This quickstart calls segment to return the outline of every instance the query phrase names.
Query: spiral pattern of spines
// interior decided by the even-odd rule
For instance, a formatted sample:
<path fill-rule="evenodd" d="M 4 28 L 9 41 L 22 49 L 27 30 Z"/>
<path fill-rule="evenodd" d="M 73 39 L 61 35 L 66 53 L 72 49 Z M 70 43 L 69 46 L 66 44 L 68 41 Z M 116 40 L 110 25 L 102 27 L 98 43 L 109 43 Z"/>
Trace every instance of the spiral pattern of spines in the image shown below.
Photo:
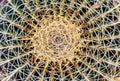
<path fill-rule="evenodd" d="M 0 80 L 7 81 L 14 81 L 12 80 L 19 81 L 113 81 L 120 76 L 120 0 L 3 0 L 0 5 L 0 67 L 2 74 L 2 79 Z"/>

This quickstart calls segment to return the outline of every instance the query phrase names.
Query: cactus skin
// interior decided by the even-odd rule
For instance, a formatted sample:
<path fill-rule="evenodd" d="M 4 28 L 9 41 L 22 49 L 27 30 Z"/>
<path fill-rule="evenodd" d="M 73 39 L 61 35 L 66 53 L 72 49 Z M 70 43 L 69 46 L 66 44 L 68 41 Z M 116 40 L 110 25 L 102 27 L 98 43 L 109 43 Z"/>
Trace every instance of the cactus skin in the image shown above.
<path fill-rule="evenodd" d="M 119 81 L 120 73 L 120 0 L 2 0 L 0 4 L 0 75 L 0 80 L 5 81 L 14 81 L 12 80 L 19 81 Z"/>

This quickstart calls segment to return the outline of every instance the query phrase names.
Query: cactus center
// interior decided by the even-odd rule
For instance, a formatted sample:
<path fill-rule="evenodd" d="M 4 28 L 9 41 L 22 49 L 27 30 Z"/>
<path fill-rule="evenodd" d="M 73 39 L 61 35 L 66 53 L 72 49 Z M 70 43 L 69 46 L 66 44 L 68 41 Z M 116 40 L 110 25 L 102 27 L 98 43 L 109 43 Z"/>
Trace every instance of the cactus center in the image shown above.
<path fill-rule="evenodd" d="M 41 57 L 41 55 L 46 57 L 47 58 L 51 60 L 60 60 L 62 58 L 66 59 L 67 58 L 65 57 L 70 58 L 74 57 L 74 51 L 77 50 L 80 42 L 79 33 L 78 34 L 79 30 L 78 27 L 71 23 L 67 21 L 64 21 L 64 22 L 61 20 L 56 20 L 52 22 L 47 24 L 46 26 L 46 24 L 42 24 L 42 26 L 38 28 L 36 32 L 34 33 L 33 42 L 34 48 L 34 52 L 40 55 Z"/>
<path fill-rule="evenodd" d="M 54 44 L 58 45 L 62 43 L 64 39 L 60 37 L 55 37 L 54 42 Z"/>

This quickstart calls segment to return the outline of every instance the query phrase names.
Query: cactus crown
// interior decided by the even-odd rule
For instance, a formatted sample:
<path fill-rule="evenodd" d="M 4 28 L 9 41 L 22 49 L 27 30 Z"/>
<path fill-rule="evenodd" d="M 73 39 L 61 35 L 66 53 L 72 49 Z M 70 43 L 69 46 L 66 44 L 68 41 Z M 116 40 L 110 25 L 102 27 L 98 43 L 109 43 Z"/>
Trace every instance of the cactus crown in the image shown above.
<path fill-rule="evenodd" d="M 14 81 L 12 80 L 19 81 L 114 81 L 118 77 L 120 77 L 120 0 L 2 0 L 0 6 L 0 68 L 2 73 L 0 76 L 0 80 L 7 81 Z"/>

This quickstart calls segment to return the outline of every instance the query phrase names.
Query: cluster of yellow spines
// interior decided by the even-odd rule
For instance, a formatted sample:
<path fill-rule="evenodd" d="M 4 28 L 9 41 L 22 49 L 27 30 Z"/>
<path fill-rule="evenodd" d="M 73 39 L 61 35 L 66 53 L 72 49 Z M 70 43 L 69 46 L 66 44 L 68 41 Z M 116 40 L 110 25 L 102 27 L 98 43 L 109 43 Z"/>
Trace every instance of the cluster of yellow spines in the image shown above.
<path fill-rule="evenodd" d="M 3 0 L 0 4 L 0 80 L 5 81 L 14 81 L 12 80 L 19 81 L 114 81 L 119 80 L 120 74 L 120 0 Z"/>

